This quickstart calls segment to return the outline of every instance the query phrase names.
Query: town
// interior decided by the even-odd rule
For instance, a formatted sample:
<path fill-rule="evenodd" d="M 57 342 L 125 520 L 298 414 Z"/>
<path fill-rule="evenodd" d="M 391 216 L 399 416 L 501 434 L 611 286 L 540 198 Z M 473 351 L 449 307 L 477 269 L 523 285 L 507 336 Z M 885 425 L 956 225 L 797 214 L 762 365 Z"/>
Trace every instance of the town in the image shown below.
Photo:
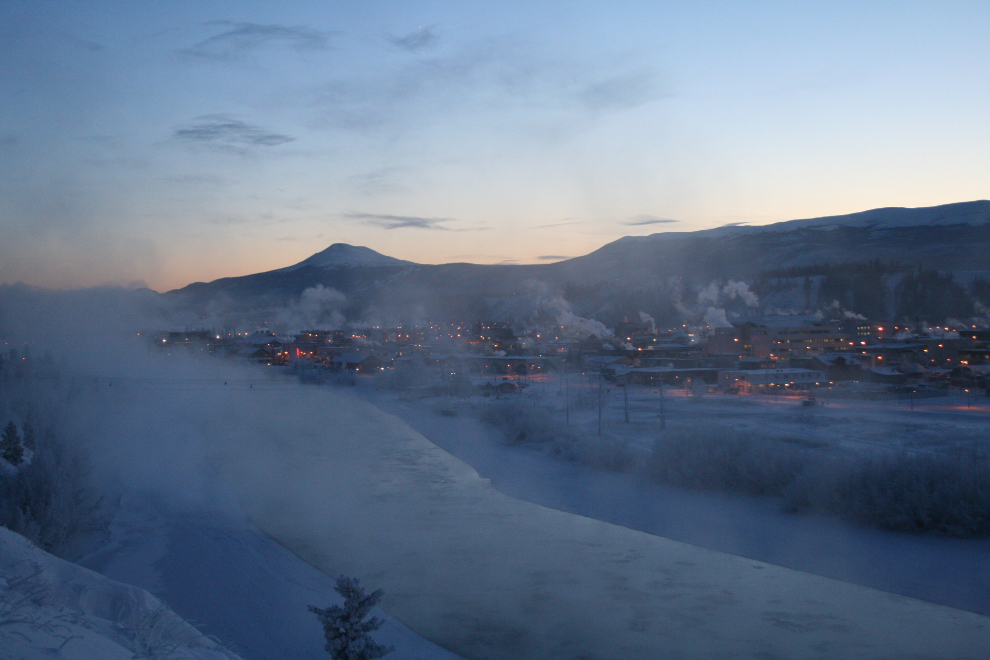
<path fill-rule="evenodd" d="M 152 342 L 161 351 L 189 351 L 276 367 L 291 367 L 302 372 L 389 377 L 393 384 L 450 393 L 510 393 L 562 372 L 590 374 L 616 385 L 666 386 L 698 393 L 800 395 L 806 405 L 814 405 L 816 393 L 849 392 L 935 397 L 954 392 L 977 397 L 990 393 L 990 331 L 976 325 L 912 326 L 855 319 L 829 319 L 816 316 L 782 315 L 738 317 L 726 327 L 688 326 L 657 328 L 652 321 L 619 321 L 612 332 L 578 338 L 573 330 L 562 325 L 518 330 L 511 321 L 380 327 L 349 327 L 333 330 L 307 330 L 288 337 L 265 331 L 248 332 L 199 330 L 152 333 Z"/>

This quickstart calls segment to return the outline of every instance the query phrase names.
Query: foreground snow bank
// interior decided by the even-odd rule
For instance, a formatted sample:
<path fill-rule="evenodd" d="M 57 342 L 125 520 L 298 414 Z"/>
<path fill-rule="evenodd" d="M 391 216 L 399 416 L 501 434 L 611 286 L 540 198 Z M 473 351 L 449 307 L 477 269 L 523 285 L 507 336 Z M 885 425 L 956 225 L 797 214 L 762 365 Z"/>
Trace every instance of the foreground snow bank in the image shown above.
<path fill-rule="evenodd" d="M 217 425 L 210 434 L 214 465 L 235 486 L 248 513 L 263 528 L 304 559 L 328 572 L 358 575 L 387 592 L 382 606 L 416 631 L 468 658 L 620 658 L 664 656 L 669 658 L 832 657 L 983 657 L 990 646 L 990 618 L 683 544 L 590 519 L 514 500 L 497 492 L 471 468 L 435 446 L 399 420 L 349 395 L 315 391 L 271 394 L 268 407 L 252 411 L 237 421 L 255 430 L 249 435 L 230 425 Z M 270 413 L 290 406 L 308 413 L 297 416 Z"/>
<path fill-rule="evenodd" d="M 104 547 L 79 561 L 111 578 L 143 587 L 166 599 L 176 611 L 247 660 L 294 660 L 328 658 L 320 622 L 308 609 L 309 604 L 322 607 L 343 602 L 334 591 L 335 580 L 306 563 L 252 525 L 225 503 L 212 509 L 175 509 L 156 499 L 129 492 L 123 499 L 110 527 L 110 539 Z M 461 660 L 420 637 L 376 607 L 372 615 L 385 619 L 385 624 L 372 635 L 376 641 L 396 648 L 387 660 Z M 226 499 L 221 492 L 216 499 Z"/>
<path fill-rule="evenodd" d="M 181 660 L 239 660 L 237 656 L 206 637 L 145 590 L 108 579 L 94 572 L 48 554 L 23 537 L 0 526 L 0 659 L 47 657 L 69 660 L 129 660 L 136 657 Z"/>

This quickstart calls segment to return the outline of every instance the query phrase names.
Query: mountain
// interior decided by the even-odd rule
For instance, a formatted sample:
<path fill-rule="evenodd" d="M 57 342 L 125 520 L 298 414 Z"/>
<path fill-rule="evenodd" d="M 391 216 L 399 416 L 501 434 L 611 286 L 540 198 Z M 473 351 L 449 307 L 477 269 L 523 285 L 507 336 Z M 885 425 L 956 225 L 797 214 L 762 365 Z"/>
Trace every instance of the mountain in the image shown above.
<path fill-rule="evenodd" d="M 205 314 L 222 299 L 228 310 L 255 310 L 257 319 L 273 317 L 272 311 L 299 303 L 303 291 L 322 285 L 343 293 L 347 301 L 339 311 L 349 320 L 383 323 L 486 319 L 526 319 L 570 305 L 576 313 L 610 323 L 643 312 L 668 321 L 698 312 L 700 292 L 715 282 L 744 281 L 765 308 L 808 312 L 829 305 L 875 317 L 920 313 L 918 305 L 907 299 L 924 288 L 927 296 L 953 302 L 919 303 L 932 314 L 963 315 L 973 313 L 975 301 L 990 305 L 979 278 L 990 279 L 990 200 L 921 208 L 883 208 L 848 215 L 796 220 L 761 226 L 729 226 L 693 232 L 668 232 L 616 240 L 589 254 L 552 264 L 531 265 L 417 264 L 388 257 L 365 247 L 336 244 L 293 266 L 264 273 L 193 284 L 166 295 Z M 732 307 L 744 298 L 710 302 Z"/>
<path fill-rule="evenodd" d="M 325 269 L 335 269 L 349 267 L 407 266 L 416 264 L 384 255 L 365 247 L 337 243 L 299 263 L 281 270 L 285 273 L 307 267 L 313 267 Z"/>

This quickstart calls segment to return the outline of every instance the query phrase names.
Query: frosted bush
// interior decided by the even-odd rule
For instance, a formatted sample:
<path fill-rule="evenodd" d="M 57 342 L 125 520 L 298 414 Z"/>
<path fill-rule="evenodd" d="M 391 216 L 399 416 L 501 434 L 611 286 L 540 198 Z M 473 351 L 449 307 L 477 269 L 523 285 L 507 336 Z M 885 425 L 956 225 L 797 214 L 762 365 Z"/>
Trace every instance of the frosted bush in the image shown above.
<path fill-rule="evenodd" d="M 844 457 L 818 462 L 788 488 L 784 498 L 791 511 L 815 511 L 834 515 L 882 528 L 912 532 L 936 532 L 960 537 L 990 534 L 990 461 L 986 455 L 960 457 L 902 453 L 867 457 Z"/>
<path fill-rule="evenodd" d="M 541 403 L 520 397 L 514 396 L 513 398 L 494 401 L 482 410 L 481 417 L 483 421 L 499 428 L 503 431 L 505 440 L 508 444 L 525 443 L 549 443 L 564 434 L 558 423 L 554 421 L 553 411 L 547 406 Z"/>
<path fill-rule="evenodd" d="M 58 554 L 78 535 L 105 527 L 106 521 L 100 509 L 101 499 L 86 483 L 87 463 L 83 455 L 66 447 L 50 430 L 39 440 L 30 462 L 13 471 L 0 471 L 0 524 L 25 536 L 44 550 Z"/>
<path fill-rule="evenodd" d="M 774 439 L 752 439 L 733 429 L 714 426 L 701 426 L 692 428 L 668 429 L 655 443 L 647 466 L 649 474 L 659 481 L 680 486 L 751 494 L 780 496 L 805 468 L 809 460 L 808 452 L 785 445 Z"/>
<path fill-rule="evenodd" d="M 595 468 L 618 472 L 626 471 L 632 467 L 635 462 L 635 457 L 626 438 L 607 434 L 602 436 L 592 435 L 571 435 L 557 437 L 552 446 L 552 452 L 574 461 Z"/>

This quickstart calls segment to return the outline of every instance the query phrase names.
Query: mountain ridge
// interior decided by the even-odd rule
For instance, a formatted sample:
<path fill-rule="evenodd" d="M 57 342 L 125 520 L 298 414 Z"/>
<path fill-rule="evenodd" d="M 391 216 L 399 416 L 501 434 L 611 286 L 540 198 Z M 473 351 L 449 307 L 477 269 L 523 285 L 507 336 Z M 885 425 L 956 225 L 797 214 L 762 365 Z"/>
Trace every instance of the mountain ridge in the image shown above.
<path fill-rule="evenodd" d="M 768 225 L 718 228 L 693 232 L 670 232 L 615 240 L 588 254 L 549 264 L 418 264 L 383 255 L 365 247 L 337 243 L 292 266 L 263 273 L 193 284 L 165 294 L 207 314 L 212 300 L 225 300 L 225 305 L 275 316 L 270 311 L 299 303 L 305 290 L 320 286 L 341 292 L 347 303 L 340 312 L 348 319 L 374 319 L 378 322 L 523 318 L 548 305 L 572 304 L 581 315 L 597 319 L 633 317 L 640 311 L 669 320 L 691 307 L 701 290 L 713 283 L 735 281 L 779 292 L 761 300 L 785 301 L 788 309 L 805 300 L 811 306 L 817 295 L 777 294 L 803 285 L 770 274 L 787 270 L 805 271 L 814 266 L 828 266 L 840 273 L 844 264 L 885 263 L 881 270 L 903 272 L 908 268 L 938 273 L 969 272 L 969 281 L 990 277 L 990 200 L 913 209 L 886 208 L 845 215 L 789 221 Z M 898 280 L 879 273 L 889 301 Z M 861 314 L 853 294 L 849 294 L 846 308 Z M 874 300 L 871 310 L 885 308 Z M 826 289 L 836 291 L 833 281 Z"/>

